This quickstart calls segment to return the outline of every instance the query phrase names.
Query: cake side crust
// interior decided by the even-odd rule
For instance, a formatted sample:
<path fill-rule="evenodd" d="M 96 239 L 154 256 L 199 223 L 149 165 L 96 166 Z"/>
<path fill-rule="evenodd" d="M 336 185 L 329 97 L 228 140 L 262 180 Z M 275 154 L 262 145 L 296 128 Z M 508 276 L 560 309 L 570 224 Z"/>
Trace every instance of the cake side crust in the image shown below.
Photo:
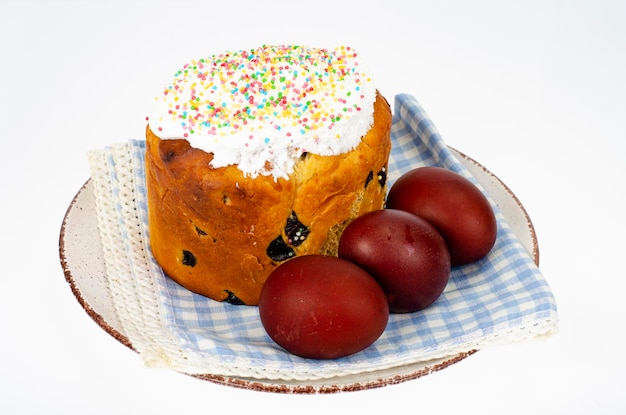
<path fill-rule="evenodd" d="M 298 160 L 289 180 L 267 176 L 248 177 L 234 165 L 217 168 L 209 167 L 213 154 L 191 147 L 185 139 L 160 140 L 147 126 L 146 133 L 146 171 L 150 244 L 153 255 L 168 276 L 189 290 L 219 301 L 256 305 L 262 286 L 273 269 L 281 263 L 296 256 L 317 253 L 334 254 L 341 229 L 353 218 L 368 211 L 383 208 L 386 189 L 386 171 L 390 148 L 391 111 L 387 101 L 378 93 L 374 106 L 374 124 L 356 148 L 346 153 L 334 156 L 304 155 Z"/>

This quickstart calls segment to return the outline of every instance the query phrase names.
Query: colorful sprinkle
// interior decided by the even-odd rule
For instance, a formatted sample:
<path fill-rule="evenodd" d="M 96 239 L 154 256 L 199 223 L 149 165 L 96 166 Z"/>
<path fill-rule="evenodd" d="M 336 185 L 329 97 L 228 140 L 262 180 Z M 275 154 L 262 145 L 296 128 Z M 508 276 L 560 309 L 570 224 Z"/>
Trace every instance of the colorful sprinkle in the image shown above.
<path fill-rule="evenodd" d="M 338 47 L 331 50 L 293 46 L 263 46 L 256 49 L 228 52 L 189 62 L 174 74 L 174 79 L 155 100 L 155 112 L 148 118 L 152 128 L 162 138 L 187 138 L 195 146 L 210 152 L 241 152 L 236 148 L 246 147 L 258 153 L 263 152 L 262 146 L 272 146 L 264 155 L 286 152 L 294 159 L 305 151 L 334 154 L 347 151 L 354 147 L 369 128 L 373 119 L 373 102 L 375 98 L 375 89 L 356 52 L 350 47 Z M 272 172 L 263 171 L 265 167 L 252 171 L 245 171 L 251 174 L 277 174 Z M 229 153 L 222 158 L 231 163 L 241 164 L 243 160 L 233 160 Z M 275 164 L 278 160 L 268 160 Z M 240 157 L 253 157 L 245 154 Z"/>

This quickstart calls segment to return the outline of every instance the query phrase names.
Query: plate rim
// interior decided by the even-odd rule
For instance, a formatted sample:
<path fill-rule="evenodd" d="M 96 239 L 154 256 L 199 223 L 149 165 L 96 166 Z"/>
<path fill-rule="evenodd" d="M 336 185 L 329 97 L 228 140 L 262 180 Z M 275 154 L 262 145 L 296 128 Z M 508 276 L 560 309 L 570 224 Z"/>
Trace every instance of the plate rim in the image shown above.
<path fill-rule="evenodd" d="M 297 394 L 325 394 L 373 389 L 413 380 L 444 369 L 476 353 L 477 349 L 467 351 L 439 359 L 423 362 L 424 366 L 404 374 L 388 376 L 362 382 L 356 381 L 347 383 L 333 382 L 329 379 L 325 379 L 322 384 L 316 385 L 268 379 L 257 379 L 211 374 L 194 374 L 180 373 L 201 380 L 221 385 L 242 389 L 267 392 Z M 88 187 L 92 179 L 88 178 L 74 196 L 66 210 L 61 226 L 59 238 L 59 256 L 65 279 L 78 302 L 90 318 L 107 333 L 126 347 L 137 353 L 129 338 L 110 324 L 85 298 L 77 283 L 66 255 L 66 238 L 67 224 L 80 196 Z M 539 248 L 536 232 L 530 216 L 519 199 L 503 181 L 483 165 L 468 155 L 452 147 L 448 146 L 456 155 L 478 168 L 495 180 L 515 203 L 525 219 L 528 232 L 532 243 L 530 255 L 535 264 L 539 266 Z"/>
<path fill-rule="evenodd" d="M 59 256 L 65 279 L 69 286 L 77 301 L 92 320 L 114 338 L 125 346 L 136 352 L 138 352 L 133 346 L 128 337 L 109 324 L 103 316 L 92 307 L 92 306 L 84 297 L 76 282 L 65 253 L 67 224 L 71 213 L 76 207 L 77 200 L 90 184 L 92 179 L 88 178 L 77 192 L 70 203 L 67 209 L 62 222 L 59 238 Z"/>

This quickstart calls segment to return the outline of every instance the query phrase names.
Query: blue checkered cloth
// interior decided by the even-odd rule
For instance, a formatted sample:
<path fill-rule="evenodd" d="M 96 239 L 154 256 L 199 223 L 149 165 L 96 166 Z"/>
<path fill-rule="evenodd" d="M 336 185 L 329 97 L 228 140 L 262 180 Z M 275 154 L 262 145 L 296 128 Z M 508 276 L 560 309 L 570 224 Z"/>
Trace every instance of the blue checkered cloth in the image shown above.
<path fill-rule="evenodd" d="M 161 324 L 177 339 L 179 352 L 189 354 L 201 371 L 205 360 L 207 373 L 219 372 L 210 362 L 241 368 L 243 375 L 262 367 L 263 376 L 278 378 L 328 377 L 338 374 L 381 369 L 448 356 L 493 344 L 528 339 L 556 331 L 558 317 L 555 300 L 546 280 L 509 226 L 496 205 L 492 203 L 498 222 L 497 243 L 488 256 L 470 265 L 454 268 L 447 288 L 436 302 L 423 311 L 407 314 L 391 314 L 385 333 L 370 347 L 356 354 L 331 361 L 317 361 L 300 358 L 284 351 L 267 336 L 260 322 L 257 307 L 239 306 L 214 301 L 188 291 L 164 275 L 151 256 L 153 281 L 159 303 Z M 449 149 L 414 96 L 403 94 L 395 97 L 392 137 L 393 146 L 389 164 L 389 185 L 404 172 L 419 166 L 432 165 L 445 167 L 461 174 L 478 184 L 466 168 Z M 132 141 L 139 219 L 142 230 L 147 235 L 147 214 L 143 165 L 145 153 L 145 141 Z"/>

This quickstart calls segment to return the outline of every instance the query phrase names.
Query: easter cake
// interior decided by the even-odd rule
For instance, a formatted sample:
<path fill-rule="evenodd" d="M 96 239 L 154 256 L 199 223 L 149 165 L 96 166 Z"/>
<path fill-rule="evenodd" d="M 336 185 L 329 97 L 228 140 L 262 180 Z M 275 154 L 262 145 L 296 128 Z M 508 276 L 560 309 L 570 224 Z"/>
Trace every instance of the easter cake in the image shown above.
<path fill-rule="evenodd" d="M 383 208 L 386 191 L 386 172 L 390 149 L 391 110 L 388 103 L 375 87 L 371 75 L 354 49 L 347 47 L 327 49 L 292 46 L 263 46 L 253 49 L 222 53 L 186 63 L 156 99 L 147 119 L 146 136 L 146 177 L 150 249 L 155 259 L 169 277 L 187 289 L 215 300 L 238 304 L 257 305 L 264 281 L 278 265 L 295 257 L 310 254 L 336 255 L 339 236 L 350 221 L 366 212 Z"/>

